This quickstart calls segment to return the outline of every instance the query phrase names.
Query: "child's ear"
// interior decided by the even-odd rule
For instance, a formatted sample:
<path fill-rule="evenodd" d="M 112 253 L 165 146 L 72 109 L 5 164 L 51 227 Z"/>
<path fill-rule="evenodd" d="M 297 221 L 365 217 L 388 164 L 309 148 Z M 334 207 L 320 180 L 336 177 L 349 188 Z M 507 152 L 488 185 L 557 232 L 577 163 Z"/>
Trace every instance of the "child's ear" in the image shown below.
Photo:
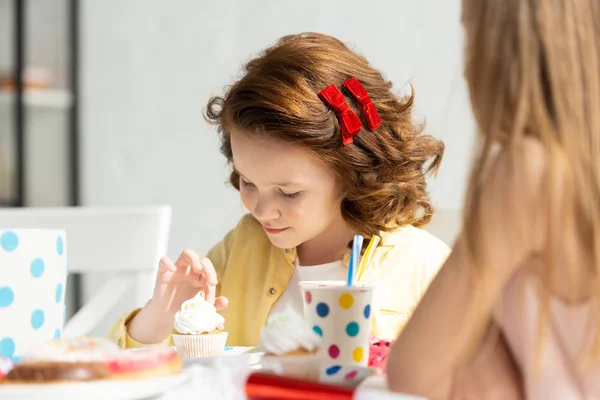
<path fill-rule="evenodd" d="M 340 201 L 342 201 L 345 197 L 347 193 L 347 188 L 345 184 L 339 179 L 336 179 L 336 183 L 338 196 Z"/>

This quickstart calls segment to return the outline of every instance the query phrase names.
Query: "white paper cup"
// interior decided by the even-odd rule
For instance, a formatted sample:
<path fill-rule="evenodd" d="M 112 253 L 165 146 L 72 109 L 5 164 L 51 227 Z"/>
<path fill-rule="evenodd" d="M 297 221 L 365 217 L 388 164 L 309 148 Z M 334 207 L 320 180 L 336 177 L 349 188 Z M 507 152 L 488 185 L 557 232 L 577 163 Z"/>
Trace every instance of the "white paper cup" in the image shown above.
<path fill-rule="evenodd" d="M 341 381 L 354 379 L 357 373 L 351 367 L 364 367 L 368 365 L 369 353 L 369 337 L 371 326 L 371 312 L 374 287 L 360 284 L 354 287 L 347 287 L 345 282 L 339 281 L 324 281 L 322 282 L 300 282 L 303 298 L 305 319 L 315 332 L 322 336 L 323 342 L 319 353 L 322 359 L 321 380 L 326 381 Z"/>
<path fill-rule="evenodd" d="M 172 334 L 173 340 L 178 354 L 183 358 L 190 358 L 209 357 L 220 356 L 224 354 L 228 332 L 223 332 L 219 333 L 200 335 L 192 335 Z"/>
<path fill-rule="evenodd" d="M 320 377 L 321 361 L 320 355 L 316 354 L 305 354 L 301 355 L 289 355 L 275 356 L 273 355 L 263 356 L 261 362 L 263 369 L 267 370 L 279 375 L 285 376 L 308 381 L 319 381 Z"/>
<path fill-rule="evenodd" d="M 0 229 L 0 355 L 16 361 L 32 346 L 41 344 L 50 340 L 61 337 L 65 318 L 65 293 L 67 270 L 67 257 L 66 234 L 61 230 L 29 229 L 16 229 L 12 230 Z"/>

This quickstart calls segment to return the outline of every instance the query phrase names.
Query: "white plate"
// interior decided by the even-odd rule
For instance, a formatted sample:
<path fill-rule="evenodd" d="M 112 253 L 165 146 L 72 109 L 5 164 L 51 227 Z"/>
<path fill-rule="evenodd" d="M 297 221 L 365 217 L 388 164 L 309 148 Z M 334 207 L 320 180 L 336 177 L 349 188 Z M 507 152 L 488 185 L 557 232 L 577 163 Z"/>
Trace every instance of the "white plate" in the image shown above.
<path fill-rule="evenodd" d="M 259 364 L 264 353 L 259 351 L 253 347 L 229 346 L 225 348 L 223 356 L 209 357 L 195 358 L 183 359 L 183 363 L 184 367 L 189 367 L 195 364 L 198 364 L 209 367 L 214 365 L 223 357 L 227 357 L 231 361 L 230 357 L 238 362 L 251 366 L 255 366 Z"/>
<path fill-rule="evenodd" d="M 73 400 L 141 400 L 161 395 L 169 390 L 186 382 L 190 379 L 190 375 L 184 369 L 182 373 L 170 376 L 145 379 L 121 381 L 117 380 L 107 380 L 84 383 L 62 383 L 40 384 L 0 384 L 0 400 L 29 400 L 50 399 Z"/>
<path fill-rule="evenodd" d="M 228 356 L 231 355 L 240 355 L 248 353 L 259 354 L 259 353 L 256 347 L 231 346 L 227 346 L 226 348 L 225 346 L 225 352 L 224 354 Z"/>

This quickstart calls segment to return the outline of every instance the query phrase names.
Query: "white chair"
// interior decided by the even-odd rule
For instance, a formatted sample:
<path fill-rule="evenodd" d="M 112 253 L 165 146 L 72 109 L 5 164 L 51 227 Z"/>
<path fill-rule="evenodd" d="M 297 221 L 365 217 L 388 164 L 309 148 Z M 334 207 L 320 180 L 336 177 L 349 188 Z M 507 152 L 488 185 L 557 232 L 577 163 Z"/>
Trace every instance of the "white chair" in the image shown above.
<path fill-rule="evenodd" d="M 460 232 L 462 225 L 462 211 L 458 209 L 436 209 L 435 213 L 430 223 L 424 227 L 424 229 L 445 242 L 448 246 L 452 247 Z"/>
<path fill-rule="evenodd" d="M 78 207 L 56 208 L 14 208 L 0 209 L 0 225 L 4 228 L 48 228 L 65 229 L 67 236 L 67 248 L 69 271 L 90 275 L 87 286 L 93 286 L 104 276 L 106 280 L 93 296 L 88 296 L 82 308 L 66 324 L 63 336 L 70 337 L 90 334 L 95 327 L 123 298 L 133 293 L 135 306 L 143 305 L 148 299 L 151 293 L 159 259 L 166 254 L 171 220 L 171 208 L 167 206 L 136 208 L 98 208 Z"/>

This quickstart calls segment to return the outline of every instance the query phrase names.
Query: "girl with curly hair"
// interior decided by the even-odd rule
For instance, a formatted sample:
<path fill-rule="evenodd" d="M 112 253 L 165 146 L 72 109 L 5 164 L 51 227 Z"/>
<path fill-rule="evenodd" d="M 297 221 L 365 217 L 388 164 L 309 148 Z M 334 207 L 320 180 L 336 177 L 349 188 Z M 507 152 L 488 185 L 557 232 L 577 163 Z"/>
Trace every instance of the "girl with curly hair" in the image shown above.
<path fill-rule="evenodd" d="M 175 314 L 184 302 L 202 291 L 226 317 L 229 345 L 252 346 L 257 344 L 259 334 L 269 315 L 286 306 L 301 312 L 302 300 L 298 282 L 302 280 L 341 280 L 346 276 L 351 242 L 355 234 L 381 236 L 381 241 L 364 275 L 366 280 L 376 286 L 373 333 L 381 338 L 394 338 L 402 328 L 449 252 L 445 244 L 420 228 L 430 220 L 434 210 L 427 193 L 426 176 L 439 168 L 444 148 L 443 143 L 422 133 L 421 128 L 413 124 L 411 113 L 414 95 L 402 100 L 392 93 L 390 83 L 362 57 L 335 38 L 321 34 L 309 33 L 285 37 L 246 64 L 243 77 L 228 87 L 224 95 L 209 100 L 206 119 L 217 126 L 221 139 L 221 150 L 232 168 L 230 182 L 239 192 L 248 214 L 202 260 L 193 250 L 185 250 L 174 263 L 166 257 L 161 260 L 152 299 L 143 308 L 124 316 L 110 334 L 123 348 L 170 342 Z"/>

